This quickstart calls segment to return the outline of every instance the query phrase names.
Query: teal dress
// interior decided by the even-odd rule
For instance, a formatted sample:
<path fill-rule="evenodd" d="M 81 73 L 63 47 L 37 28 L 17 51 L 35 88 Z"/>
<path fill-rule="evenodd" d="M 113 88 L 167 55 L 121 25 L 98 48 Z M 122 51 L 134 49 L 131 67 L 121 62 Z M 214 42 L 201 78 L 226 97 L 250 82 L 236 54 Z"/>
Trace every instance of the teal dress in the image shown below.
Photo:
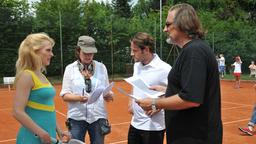
<path fill-rule="evenodd" d="M 54 97 L 56 93 L 54 88 L 50 83 L 46 84 L 42 83 L 38 77 L 36 76 L 34 72 L 29 70 L 25 70 L 25 72 L 27 72 L 31 74 L 34 84 L 34 86 L 31 91 L 29 96 L 27 105 L 25 109 L 25 111 L 32 120 L 43 129 L 48 132 L 51 137 L 56 138 L 56 115 L 54 103 Z M 28 129 L 22 126 L 19 130 L 17 137 L 16 144 L 41 144 L 40 138 L 38 137 Z"/>

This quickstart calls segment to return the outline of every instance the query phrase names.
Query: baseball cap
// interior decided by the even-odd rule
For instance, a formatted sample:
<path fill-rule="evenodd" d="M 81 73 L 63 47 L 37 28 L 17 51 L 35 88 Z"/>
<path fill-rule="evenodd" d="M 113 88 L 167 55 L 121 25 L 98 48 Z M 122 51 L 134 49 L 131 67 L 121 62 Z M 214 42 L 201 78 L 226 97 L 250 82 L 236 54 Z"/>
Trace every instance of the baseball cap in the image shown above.
<path fill-rule="evenodd" d="M 88 36 L 80 36 L 78 39 L 77 46 L 79 46 L 81 48 L 82 52 L 87 53 L 97 53 L 97 48 L 95 46 L 95 41 L 92 37 Z"/>

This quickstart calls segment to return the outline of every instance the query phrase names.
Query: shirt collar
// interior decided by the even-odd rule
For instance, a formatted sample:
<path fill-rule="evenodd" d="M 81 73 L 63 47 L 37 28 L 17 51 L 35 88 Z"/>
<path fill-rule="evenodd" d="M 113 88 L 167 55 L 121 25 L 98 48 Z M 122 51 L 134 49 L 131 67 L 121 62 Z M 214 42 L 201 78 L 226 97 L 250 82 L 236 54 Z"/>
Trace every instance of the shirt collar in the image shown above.
<path fill-rule="evenodd" d="M 150 61 L 151 62 L 146 65 L 143 65 L 140 61 L 140 64 L 138 64 L 142 67 L 157 67 L 157 66 L 159 63 L 158 62 L 160 58 L 159 57 L 155 52 L 153 55 L 153 59 Z"/>

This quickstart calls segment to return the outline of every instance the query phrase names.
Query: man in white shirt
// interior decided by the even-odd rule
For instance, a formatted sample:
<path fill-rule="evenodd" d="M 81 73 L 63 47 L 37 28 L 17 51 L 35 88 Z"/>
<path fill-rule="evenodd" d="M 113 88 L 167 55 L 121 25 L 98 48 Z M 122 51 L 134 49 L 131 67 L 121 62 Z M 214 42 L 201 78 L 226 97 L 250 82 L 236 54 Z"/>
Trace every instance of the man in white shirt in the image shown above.
<path fill-rule="evenodd" d="M 222 79 L 224 77 L 225 71 L 225 59 L 223 54 L 220 54 L 219 62 L 219 66 L 221 77 Z"/>
<path fill-rule="evenodd" d="M 160 59 L 157 54 L 153 53 L 153 50 L 155 42 L 152 36 L 146 33 L 138 32 L 131 41 L 131 55 L 135 60 L 133 77 L 140 77 L 143 81 L 149 85 L 158 85 L 167 86 L 167 78 L 168 74 L 171 69 L 171 66 Z M 131 123 L 128 134 L 128 144 L 162 144 L 163 142 L 165 128 L 164 115 L 164 110 L 153 110 L 146 113 L 132 98 L 129 103 L 129 110 L 133 115 Z M 143 92 L 133 87 L 133 95 L 136 95 L 138 97 L 143 98 L 147 97 Z"/>

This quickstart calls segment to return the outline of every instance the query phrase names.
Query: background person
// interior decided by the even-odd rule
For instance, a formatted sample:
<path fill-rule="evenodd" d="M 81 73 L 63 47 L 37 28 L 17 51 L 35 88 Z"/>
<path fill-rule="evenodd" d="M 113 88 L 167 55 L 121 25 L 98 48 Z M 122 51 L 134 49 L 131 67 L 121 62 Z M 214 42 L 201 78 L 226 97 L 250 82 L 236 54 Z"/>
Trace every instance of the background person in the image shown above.
<path fill-rule="evenodd" d="M 256 66 L 254 62 L 255 61 L 251 61 L 251 63 L 248 68 L 250 69 L 250 77 L 251 77 L 255 76 L 256 78 Z"/>
<path fill-rule="evenodd" d="M 254 127 L 256 123 L 256 106 L 255 104 L 253 111 L 252 110 L 252 115 L 250 121 L 248 123 L 247 127 L 242 128 L 244 127 L 239 127 L 239 130 L 243 132 L 245 134 L 250 135 L 248 136 L 253 136 L 254 134 Z M 255 86 L 253 86 L 255 90 L 256 93 L 256 84 L 253 85 Z"/>
<path fill-rule="evenodd" d="M 242 71 L 241 68 L 242 62 L 240 56 L 236 56 L 235 58 L 235 62 L 230 66 L 234 67 L 234 71 L 233 74 L 235 78 L 235 83 L 234 88 L 240 88 L 240 79 Z"/>
<path fill-rule="evenodd" d="M 101 126 L 105 119 L 107 119 L 107 114 L 105 105 L 104 100 L 109 101 L 113 100 L 113 93 L 109 92 L 105 97 L 101 96 L 98 98 L 96 102 L 89 104 L 86 103 L 89 95 L 91 95 L 94 90 L 101 87 L 105 88 L 109 85 L 108 74 L 105 65 L 93 59 L 95 53 L 97 53 L 97 50 L 95 46 L 95 41 L 92 37 L 86 36 L 80 36 L 78 40 L 76 49 L 75 50 L 76 61 L 68 65 L 65 70 L 63 80 L 62 89 L 60 93 L 64 101 L 68 103 L 68 113 L 67 115 L 69 123 L 71 127 L 70 129 L 71 135 L 73 139 L 77 139 L 81 141 L 85 141 L 85 136 L 88 131 L 90 138 L 90 142 L 93 144 L 103 144 L 105 135 L 102 134 Z"/>
<path fill-rule="evenodd" d="M 54 44 L 54 40 L 44 33 L 36 33 L 29 35 L 24 39 L 20 45 L 18 59 L 16 62 L 16 77 L 15 81 L 16 91 L 13 102 L 13 114 L 14 118 L 18 120 L 22 126 L 19 130 L 16 141 L 17 144 L 42 144 L 51 144 L 51 139 L 49 137 L 56 138 L 56 130 L 60 136 L 68 136 L 67 133 L 62 133 L 56 122 L 56 113 L 54 103 L 55 89 L 47 79 L 42 72 L 50 63 L 50 61 L 53 55 L 52 50 Z"/>
<path fill-rule="evenodd" d="M 223 54 L 220 54 L 220 57 L 218 61 L 219 62 L 219 66 L 221 78 L 224 78 L 225 72 L 225 59 Z"/>

